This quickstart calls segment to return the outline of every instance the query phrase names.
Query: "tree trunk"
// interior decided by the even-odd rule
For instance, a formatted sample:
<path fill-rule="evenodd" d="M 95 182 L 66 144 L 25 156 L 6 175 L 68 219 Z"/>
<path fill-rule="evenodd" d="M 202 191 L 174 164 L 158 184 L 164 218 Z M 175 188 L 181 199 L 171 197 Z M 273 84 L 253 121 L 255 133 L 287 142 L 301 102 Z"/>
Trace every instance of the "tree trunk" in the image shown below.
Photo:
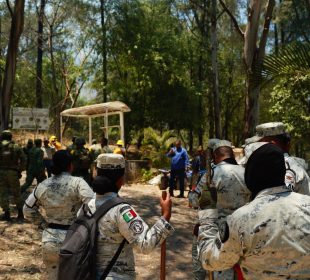
<path fill-rule="evenodd" d="M 3 83 L 0 93 L 0 130 L 8 129 L 9 123 L 9 117 L 11 104 L 11 100 L 13 92 L 13 88 L 15 76 L 17 59 L 18 48 L 19 42 L 20 37 L 23 31 L 24 23 L 24 12 L 25 0 L 16 0 L 15 3 L 14 10 L 12 14 L 11 26 L 6 61 Z"/>
<path fill-rule="evenodd" d="M 60 105 L 59 91 L 58 87 L 57 82 L 56 72 L 54 55 L 53 42 L 53 38 L 54 34 L 53 29 L 53 25 L 50 25 L 49 30 L 49 50 L 51 62 L 52 83 L 53 92 L 52 101 L 52 110 L 54 117 L 54 122 L 55 133 L 59 140 L 60 138 L 60 109 L 61 103 Z"/>
<path fill-rule="evenodd" d="M 103 82 L 103 102 L 107 102 L 107 44 L 106 40 L 107 40 L 106 32 L 105 13 L 105 2 L 104 0 L 100 0 L 100 5 L 101 19 L 102 39 L 102 62 Z"/>
<path fill-rule="evenodd" d="M 217 51 L 217 46 L 218 42 L 217 41 L 217 32 L 216 28 L 217 24 L 217 0 L 212 0 L 211 13 L 211 42 L 212 52 L 211 56 L 212 58 L 212 81 L 213 87 L 212 87 L 214 103 L 214 113 L 215 131 L 215 137 L 221 139 L 221 119 L 220 106 L 219 89 L 218 72 Z"/>
<path fill-rule="evenodd" d="M 42 108 L 43 106 L 42 95 L 42 68 L 43 48 L 43 21 L 45 5 L 46 1 L 45 0 L 41 0 L 40 5 L 38 16 L 38 36 L 37 41 L 38 45 L 37 52 L 37 58 L 36 79 L 36 107 L 38 108 Z"/>
<path fill-rule="evenodd" d="M 244 36 L 245 41 L 244 44 L 244 60 L 247 74 L 246 81 L 246 88 L 247 88 L 245 104 L 245 117 L 244 138 L 247 138 L 251 136 L 255 133 L 255 128 L 259 120 L 259 101 L 261 72 L 269 30 L 272 15 L 275 4 L 275 0 L 269 0 L 267 6 L 262 34 L 259 41 L 259 45 L 257 48 L 258 35 L 258 31 L 261 11 L 262 1 L 258 0 L 252 0 L 249 9 L 248 22 Z"/>

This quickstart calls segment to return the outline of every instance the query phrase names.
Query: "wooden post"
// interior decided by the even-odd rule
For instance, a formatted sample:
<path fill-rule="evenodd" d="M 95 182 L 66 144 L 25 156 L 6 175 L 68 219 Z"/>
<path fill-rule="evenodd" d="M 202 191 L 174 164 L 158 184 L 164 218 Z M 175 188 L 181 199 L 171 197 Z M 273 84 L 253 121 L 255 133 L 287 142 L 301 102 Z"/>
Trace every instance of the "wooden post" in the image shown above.
<path fill-rule="evenodd" d="M 120 133 L 121 131 L 120 136 L 122 137 L 120 137 L 124 144 L 124 147 L 126 147 L 125 144 L 125 139 L 124 124 L 124 113 L 122 112 L 120 112 L 120 129 L 121 129 Z"/>
<path fill-rule="evenodd" d="M 92 120 L 90 116 L 89 119 L 89 146 L 92 145 Z"/>
<path fill-rule="evenodd" d="M 161 248 L 161 255 L 160 272 L 160 280 L 165 280 L 166 272 L 166 240 L 162 243 Z M 162 198 L 165 200 L 167 196 L 167 191 L 165 190 L 163 191 L 162 192 Z"/>

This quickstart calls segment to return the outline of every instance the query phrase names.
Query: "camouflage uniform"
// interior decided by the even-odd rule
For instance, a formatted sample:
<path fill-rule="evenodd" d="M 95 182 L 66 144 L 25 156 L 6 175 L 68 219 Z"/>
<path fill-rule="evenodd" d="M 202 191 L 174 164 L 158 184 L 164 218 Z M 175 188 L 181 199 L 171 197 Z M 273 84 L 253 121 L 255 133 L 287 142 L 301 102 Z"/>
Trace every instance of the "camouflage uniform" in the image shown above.
<path fill-rule="evenodd" d="M 133 249 L 134 247 L 143 253 L 150 253 L 154 248 L 159 246 L 174 230 L 168 222 L 162 217 L 158 220 L 152 228 L 149 228 L 148 226 L 129 204 L 121 204 L 110 209 L 107 214 L 100 219 L 98 224 L 99 230 L 97 256 L 97 271 L 98 275 L 101 275 L 119 247 L 124 238 L 128 241 L 125 245 L 116 263 L 107 277 L 108 280 L 121 279 L 129 280 L 136 279 L 135 272 L 135 267 Z M 111 192 L 103 195 L 96 194 L 96 198 L 91 200 L 88 205 L 93 214 L 99 206 L 109 199 L 118 195 Z"/>
<path fill-rule="evenodd" d="M 44 230 L 42 236 L 42 246 L 43 262 L 46 267 L 46 272 L 48 276 L 48 279 L 57 279 L 58 263 L 58 257 L 59 249 L 66 235 L 66 229 L 60 229 L 61 225 L 66 226 L 71 225 L 76 216 L 77 212 L 83 203 L 87 203 L 94 195 L 94 194 L 86 182 L 82 178 L 74 177 L 69 174 L 64 172 L 59 175 L 48 178 L 36 187 L 25 202 L 24 209 L 24 214 L 26 218 L 38 224 L 42 221 L 42 217 L 48 225 Z"/>
<path fill-rule="evenodd" d="M 28 155 L 28 159 L 27 174 L 25 183 L 21 186 L 22 192 L 23 192 L 27 190 L 32 184 L 33 180 L 36 179 L 38 184 L 43 181 L 46 177 L 45 172 L 45 167 L 43 162 L 44 154 L 43 150 L 39 147 L 34 147 L 29 151 Z"/>
<path fill-rule="evenodd" d="M 285 161 L 287 170 L 285 177 L 285 182 L 288 187 L 293 189 L 293 191 L 303 194 L 308 195 L 310 195 L 310 179 L 307 173 L 303 167 L 296 161 L 296 158 L 290 156 L 289 154 L 285 153 L 284 156 Z"/>
<path fill-rule="evenodd" d="M 85 143 L 84 139 L 80 138 L 76 138 L 76 145 L 75 149 L 71 150 L 70 154 L 71 154 L 73 158 L 72 162 L 73 166 L 73 170 L 72 175 L 75 176 L 81 177 L 88 183 L 90 183 L 90 177 L 89 170 L 91 166 L 91 160 L 89 152 L 89 150 L 82 145 L 80 145 L 80 139 L 82 144 L 83 143 Z M 84 140 L 84 142 L 82 142 L 82 140 Z"/>
<path fill-rule="evenodd" d="M 199 244 L 198 249 L 199 253 L 199 257 L 205 269 L 216 270 L 222 270 L 230 267 L 239 262 L 245 279 L 257 280 L 296 279 L 310 279 L 310 270 L 309 266 L 310 260 L 310 237 L 309 233 L 310 215 L 310 197 L 289 191 L 286 187 L 280 186 L 261 191 L 252 202 L 240 208 L 227 217 L 227 225 L 219 228 L 217 224 L 218 210 L 214 209 L 203 210 L 199 212 L 199 218 L 201 225 L 199 232 Z"/>
<path fill-rule="evenodd" d="M 9 202 L 10 195 L 14 196 L 14 203 L 15 203 L 19 213 L 19 217 L 22 218 L 22 208 L 23 202 L 21 196 L 20 185 L 19 178 L 21 177 L 21 173 L 25 166 L 26 159 L 24 154 L 21 148 L 16 144 L 11 141 L 6 140 L 2 140 L 0 144 L 0 205 L 5 213 L 6 219 L 8 220 L 10 219 Z M 1 134 L 8 133 L 10 133 L 5 131 Z"/>

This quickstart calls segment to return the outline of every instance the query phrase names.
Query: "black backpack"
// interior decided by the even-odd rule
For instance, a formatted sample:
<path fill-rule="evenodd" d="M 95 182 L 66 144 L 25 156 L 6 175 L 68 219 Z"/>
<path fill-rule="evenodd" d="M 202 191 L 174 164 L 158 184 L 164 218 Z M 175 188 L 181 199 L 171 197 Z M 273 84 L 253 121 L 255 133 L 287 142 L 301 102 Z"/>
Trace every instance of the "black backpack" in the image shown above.
<path fill-rule="evenodd" d="M 122 199 L 118 197 L 108 200 L 99 207 L 94 214 L 90 213 L 88 206 L 84 203 L 81 213 L 68 230 L 66 237 L 60 249 L 59 258 L 58 280 L 91 280 L 96 279 L 96 250 L 97 230 L 98 226 L 97 224 L 98 220 L 112 208 L 117 205 L 124 203 L 126 202 Z M 124 239 L 102 276 L 101 279 L 105 279 L 114 265 L 122 250 L 127 240 Z"/>

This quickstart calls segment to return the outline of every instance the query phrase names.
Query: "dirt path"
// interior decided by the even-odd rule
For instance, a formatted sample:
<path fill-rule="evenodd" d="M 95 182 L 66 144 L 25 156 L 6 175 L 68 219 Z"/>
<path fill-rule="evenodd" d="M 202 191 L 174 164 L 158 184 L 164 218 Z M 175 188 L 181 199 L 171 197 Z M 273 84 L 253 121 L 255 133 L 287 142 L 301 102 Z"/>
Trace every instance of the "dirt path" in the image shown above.
<path fill-rule="evenodd" d="M 40 279 L 42 267 L 41 254 L 41 246 L 40 242 L 41 236 L 41 232 L 34 226 L 29 223 L 18 224 L 14 219 L 12 223 L 0 222 L 0 279 L 11 280 L 29 280 Z M 181 199 L 173 198 L 173 213 L 171 223 L 175 229 L 175 234 L 167 239 L 167 280 L 172 279 L 192 279 L 191 270 L 191 242 L 192 238 L 191 234 L 196 215 L 194 211 L 188 208 L 187 203 L 187 199 Z M 135 208 L 140 215 L 150 226 L 154 224 L 160 215 L 159 199 L 160 193 L 157 187 L 147 185 L 137 184 L 123 187 L 121 191 L 120 195 L 126 198 Z M 160 263 L 160 249 L 157 249 L 149 255 L 144 255 L 135 251 L 135 255 L 137 275 L 137 279 L 143 279 L 150 280 L 159 279 Z"/>

